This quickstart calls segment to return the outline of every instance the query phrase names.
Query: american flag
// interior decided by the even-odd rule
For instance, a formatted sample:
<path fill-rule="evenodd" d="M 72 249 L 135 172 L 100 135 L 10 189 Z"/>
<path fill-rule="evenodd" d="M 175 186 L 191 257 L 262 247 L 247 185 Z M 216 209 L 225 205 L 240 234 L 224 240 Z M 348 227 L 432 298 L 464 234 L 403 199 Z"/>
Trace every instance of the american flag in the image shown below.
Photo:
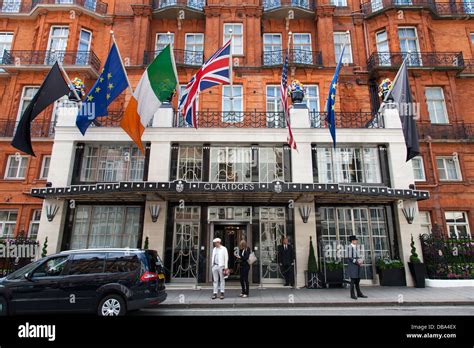
<path fill-rule="evenodd" d="M 179 109 L 189 125 L 197 128 L 196 109 L 196 102 L 199 92 L 217 85 L 225 85 L 230 84 L 231 79 L 230 75 L 231 43 L 230 39 L 225 45 L 214 53 L 202 66 L 186 86 L 179 103 Z"/>
<path fill-rule="evenodd" d="M 281 96 L 281 101 L 286 122 L 289 134 L 287 140 L 291 148 L 296 150 L 297 146 L 292 133 L 290 122 L 289 108 L 288 93 L 288 52 L 287 52 L 284 65 L 283 66 L 281 82 L 280 90 Z"/>

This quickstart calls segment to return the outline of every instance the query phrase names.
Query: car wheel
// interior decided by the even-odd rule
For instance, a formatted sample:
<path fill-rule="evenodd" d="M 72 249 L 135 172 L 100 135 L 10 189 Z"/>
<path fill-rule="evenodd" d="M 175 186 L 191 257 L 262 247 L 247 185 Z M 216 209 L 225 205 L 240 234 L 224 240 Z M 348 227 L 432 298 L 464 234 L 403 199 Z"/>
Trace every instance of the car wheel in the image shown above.
<path fill-rule="evenodd" d="M 100 302 L 98 308 L 98 316 L 123 316 L 126 312 L 125 303 L 122 297 L 118 295 L 106 295 Z"/>
<path fill-rule="evenodd" d="M 8 306 L 6 299 L 4 297 L 0 297 L 0 316 L 6 316 L 8 315 L 8 311 L 7 304 Z"/>

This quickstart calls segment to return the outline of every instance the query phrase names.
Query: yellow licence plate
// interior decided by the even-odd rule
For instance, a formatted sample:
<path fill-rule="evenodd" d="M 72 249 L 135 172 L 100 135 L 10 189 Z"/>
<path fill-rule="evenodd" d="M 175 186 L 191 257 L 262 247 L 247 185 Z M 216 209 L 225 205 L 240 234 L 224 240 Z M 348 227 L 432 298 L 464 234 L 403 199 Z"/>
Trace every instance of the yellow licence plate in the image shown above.
<path fill-rule="evenodd" d="M 158 279 L 164 279 L 165 278 L 164 274 L 158 274 Z"/>

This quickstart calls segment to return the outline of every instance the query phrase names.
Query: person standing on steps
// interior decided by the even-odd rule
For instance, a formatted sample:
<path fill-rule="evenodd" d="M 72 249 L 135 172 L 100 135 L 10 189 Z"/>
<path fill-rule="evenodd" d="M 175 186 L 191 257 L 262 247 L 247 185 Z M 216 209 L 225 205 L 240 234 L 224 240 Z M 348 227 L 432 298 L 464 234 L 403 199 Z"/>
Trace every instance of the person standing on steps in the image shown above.
<path fill-rule="evenodd" d="M 245 298 L 249 296 L 249 278 L 248 280 L 249 274 L 250 266 L 248 262 L 249 257 L 251 252 L 247 245 L 246 240 L 241 240 L 239 247 L 239 252 L 237 257 L 240 261 L 240 281 L 242 289 L 240 296 L 241 297 Z"/>
<path fill-rule="evenodd" d="M 288 242 L 288 238 L 283 236 L 282 240 L 282 244 L 278 246 L 278 262 L 281 272 L 285 279 L 285 286 L 289 286 L 294 287 L 294 251 L 292 246 Z"/>
<path fill-rule="evenodd" d="M 368 298 L 360 291 L 360 273 L 363 262 L 362 256 L 357 246 L 358 241 L 357 236 L 353 235 L 349 237 L 350 246 L 347 249 L 348 254 L 347 263 L 347 274 L 350 278 L 350 294 L 352 299 L 357 300 L 359 296 L 359 298 Z"/>
<path fill-rule="evenodd" d="M 211 260 L 212 264 L 213 286 L 213 294 L 212 299 L 216 299 L 219 289 L 220 291 L 220 299 L 224 300 L 225 284 L 224 274 L 228 274 L 228 252 L 226 247 L 221 244 L 221 238 L 216 238 L 213 240 L 214 246 Z"/>

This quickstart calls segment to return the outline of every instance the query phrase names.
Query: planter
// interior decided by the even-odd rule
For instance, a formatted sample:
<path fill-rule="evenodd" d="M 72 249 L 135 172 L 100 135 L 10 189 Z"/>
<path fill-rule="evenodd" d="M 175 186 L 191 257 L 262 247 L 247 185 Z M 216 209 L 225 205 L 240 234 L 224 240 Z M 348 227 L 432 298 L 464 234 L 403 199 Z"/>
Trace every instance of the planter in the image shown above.
<path fill-rule="evenodd" d="M 414 280 L 416 289 L 417 288 L 425 288 L 426 268 L 424 263 L 414 263 L 408 262 L 409 269 L 412 276 Z"/>
<path fill-rule="evenodd" d="M 328 287 L 332 285 L 337 286 L 342 286 L 344 278 L 343 271 L 343 269 L 338 269 L 334 270 L 326 270 L 326 284 Z"/>
<path fill-rule="evenodd" d="M 311 272 L 305 271 L 306 287 L 306 288 L 311 289 L 319 289 L 323 288 L 323 284 L 322 277 L 320 272 Z"/>
<path fill-rule="evenodd" d="M 302 103 L 304 98 L 304 92 L 302 91 L 296 90 L 298 91 L 292 91 L 291 94 L 291 98 L 293 103 Z"/>
<path fill-rule="evenodd" d="M 386 269 L 384 270 L 379 270 L 380 284 L 382 286 L 406 286 L 405 271 L 404 269 Z"/>

